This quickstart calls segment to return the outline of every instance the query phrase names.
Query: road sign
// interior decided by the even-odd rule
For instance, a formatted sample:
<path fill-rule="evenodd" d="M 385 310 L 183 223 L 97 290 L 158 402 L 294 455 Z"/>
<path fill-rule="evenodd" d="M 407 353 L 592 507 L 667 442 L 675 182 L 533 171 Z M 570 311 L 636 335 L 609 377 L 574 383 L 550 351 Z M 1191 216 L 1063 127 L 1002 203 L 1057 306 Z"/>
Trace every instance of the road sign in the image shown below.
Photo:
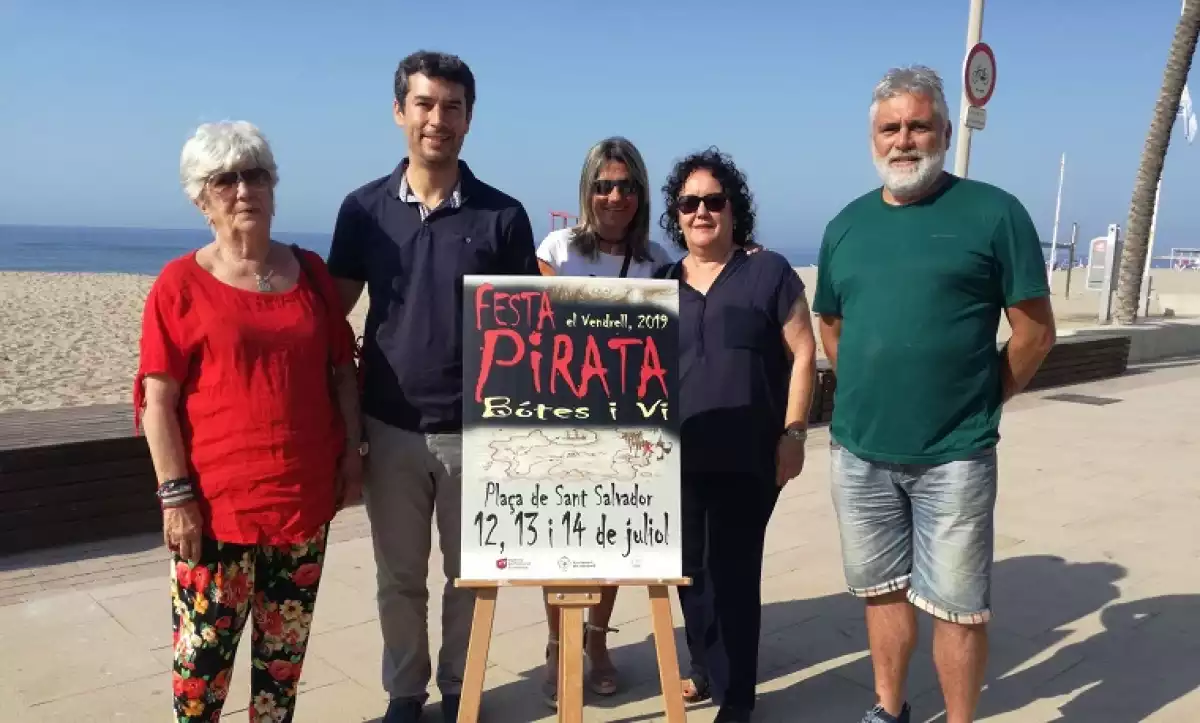
<path fill-rule="evenodd" d="M 1088 258 L 1088 265 L 1085 278 L 1086 288 L 1090 290 L 1100 290 L 1103 285 L 1103 277 L 1107 262 L 1108 236 L 1093 238 L 1089 243 Z"/>
<path fill-rule="evenodd" d="M 985 109 L 981 107 L 973 105 L 968 105 L 965 120 L 965 126 L 970 129 L 975 130 L 982 130 L 985 128 L 987 115 Z"/>
<path fill-rule="evenodd" d="M 990 99 L 994 91 L 996 80 L 996 63 L 993 51 L 986 43 L 981 42 L 976 44 L 968 51 L 964 65 L 964 86 L 966 95 L 970 105 L 982 108 Z"/>

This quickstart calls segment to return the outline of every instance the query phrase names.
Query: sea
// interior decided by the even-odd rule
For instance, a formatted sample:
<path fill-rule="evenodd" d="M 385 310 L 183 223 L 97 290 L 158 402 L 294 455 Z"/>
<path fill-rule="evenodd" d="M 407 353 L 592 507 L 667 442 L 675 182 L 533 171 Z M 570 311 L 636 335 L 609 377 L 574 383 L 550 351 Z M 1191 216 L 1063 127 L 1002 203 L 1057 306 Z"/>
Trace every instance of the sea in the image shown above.
<path fill-rule="evenodd" d="M 125 273 L 156 275 L 167 262 L 210 242 L 213 237 L 208 229 L 174 229 L 6 225 L 0 224 L 0 270 L 17 271 Z M 273 236 L 277 241 L 296 244 L 326 257 L 330 243 L 330 233 L 298 232 L 274 232 Z M 816 265 L 817 249 L 777 249 L 795 266 Z"/>
<path fill-rule="evenodd" d="M 208 229 L 174 229 L 0 225 L 0 270 L 18 271 L 123 273 L 157 275 L 167 262 L 210 242 L 213 237 Z M 276 233 L 275 237 L 278 241 L 296 244 L 325 256 L 329 250 L 330 234 L 310 233 Z"/>

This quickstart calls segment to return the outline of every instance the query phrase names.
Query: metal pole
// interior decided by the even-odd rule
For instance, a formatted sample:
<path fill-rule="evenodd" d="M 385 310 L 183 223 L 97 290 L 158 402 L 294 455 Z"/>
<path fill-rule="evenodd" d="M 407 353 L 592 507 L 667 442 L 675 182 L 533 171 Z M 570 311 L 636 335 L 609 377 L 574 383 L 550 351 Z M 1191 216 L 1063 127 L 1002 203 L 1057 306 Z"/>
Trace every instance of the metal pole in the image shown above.
<path fill-rule="evenodd" d="M 1099 300 L 1099 310 L 1098 319 L 1101 324 L 1110 324 L 1112 317 L 1112 311 L 1111 306 L 1115 277 L 1120 255 L 1120 226 L 1111 223 L 1108 228 L 1102 285 Z"/>
<path fill-rule="evenodd" d="M 970 104 L 964 87 L 961 94 L 960 111 L 955 158 L 954 174 L 962 178 L 967 177 L 969 161 L 971 138 L 972 131 L 965 126 L 967 109 Z M 970 7 L 966 40 L 966 53 L 976 44 L 981 41 L 984 5 L 984 0 L 970 0 Z M 962 75 L 965 71 L 965 66 L 958 82 L 962 83 Z"/>
<path fill-rule="evenodd" d="M 1076 257 L 1076 248 L 1078 224 L 1073 222 L 1069 254 L 1069 261 L 1067 269 L 1066 278 L 1065 298 L 1069 300 L 1071 276 Z"/>
<path fill-rule="evenodd" d="M 1047 266 L 1048 282 L 1052 289 L 1053 279 L 1053 269 L 1056 261 L 1057 247 L 1057 239 L 1060 217 L 1060 213 L 1064 179 L 1065 175 L 1065 151 L 1062 155 L 1060 165 L 1060 175 L 1057 194 L 1055 210 L 1054 223 L 1052 232 L 1051 251 L 1049 260 Z"/>
<path fill-rule="evenodd" d="M 1162 182 L 1160 176 L 1155 193 L 1155 199 L 1147 242 L 1147 248 L 1142 280 L 1139 297 L 1139 305 L 1141 309 L 1141 317 L 1149 317 L 1150 295 L 1151 290 L 1150 273 L 1154 245 Z"/>

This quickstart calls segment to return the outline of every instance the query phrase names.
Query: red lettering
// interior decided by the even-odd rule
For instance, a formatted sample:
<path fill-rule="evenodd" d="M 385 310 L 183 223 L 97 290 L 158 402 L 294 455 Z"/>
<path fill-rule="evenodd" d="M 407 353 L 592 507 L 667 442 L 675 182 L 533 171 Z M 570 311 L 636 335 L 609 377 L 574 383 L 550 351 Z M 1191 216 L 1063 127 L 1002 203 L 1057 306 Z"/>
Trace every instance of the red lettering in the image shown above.
<path fill-rule="evenodd" d="M 594 335 L 587 335 L 578 369 L 573 374 L 572 366 L 575 361 L 574 339 L 569 334 L 555 334 L 547 336 L 535 331 L 526 336 L 511 328 L 483 329 L 480 367 L 475 390 L 475 400 L 482 403 L 485 387 L 495 367 L 514 367 L 522 364 L 527 357 L 534 391 L 540 394 L 548 386 L 549 394 L 556 394 L 560 381 L 578 399 L 587 397 L 592 381 L 598 381 L 607 397 L 612 398 L 613 389 L 609 382 L 610 372 L 619 372 L 621 394 L 627 391 L 630 372 L 629 347 L 642 346 L 642 352 L 637 393 L 639 400 L 646 397 L 652 380 L 656 379 L 664 397 L 668 395 L 666 375 L 657 347 L 652 336 L 643 339 L 615 338 L 606 340 L 607 355 L 616 352 L 616 359 L 602 355 L 600 344 Z M 544 384 L 543 371 L 547 354 L 549 357 L 549 385 Z M 477 315 L 482 315 L 485 304 L 476 302 Z M 551 340 L 551 350 L 541 350 L 541 344 Z M 503 348 L 503 340 L 510 340 L 512 349 Z M 519 296 L 506 294 L 509 303 Z"/>
<path fill-rule="evenodd" d="M 531 291 L 522 293 L 522 299 L 525 305 L 525 319 L 532 320 L 533 316 L 533 298 L 541 295 L 541 292 Z M 532 321 L 530 321 L 530 326 L 534 326 Z"/>
<path fill-rule="evenodd" d="M 548 293 L 541 292 L 540 307 L 538 313 L 538 318 L 536 324 L 536 330 L 541 331 L 546 320 L 549 320 L 551 328 L 555 328 L 554 316 Z"/>
<path fill-rule="evenodd" d="M 561 375 L 570 390 L 578 397 L 580 394 L 571 377 L 568 365 L 573 356 L 573 343 L 570 337 L 565 335 L 555 335 L 552 353 L 551 371 L 549 387 L 551 394 L 555 393 L 557 376 Z"/>
<path fill-rule="evenodd" d="M 657 378 L 662 388 L 664 398 L 668 395 L 666 384 L 666 373 L 661 364 L 656 346 L 652 337 L 646 337 L 638 394 L 638 398 L 645 398 L 650 378 Z"/>
<path fill-rule="evenodd" d="M 510 294 L 503 292 L 497 291 L 493 293 L 492 314 L 495 325 L 500 327 L 509 326 L 501 318 L 502 305 L 507 301 L 510 308 L 513 306 Z M 515 315 L 519 318 L 519 312 L 514 308 Z"/>
<path fill-rule="evenodd" d="M 548 292 L 526 291 L 515 293 L 496 291 L 491 283 L 482 283 L 475 289 L 475 305 L 476 329 L 483 331 L 483 311 L 490 307 L 492 320 L 495 326 L 504 327 L 517 327 L 524 324 L 539 331 L 548 322 L 551 328 L 555 327 L 554 313 Z M 539 299 L 536 322 L 534 318 L 534 299 Z"/>
<path fill-rule="evenodd" d="M 486 305 L 484 302 L 484 296 L 493 288 L 491 284 L 487 283 L 483 283 L 476 288 L 475 297 L 476 327 L 477 330 L 482 330 L 482 312 Z"/>
<path fill-rule="evenodd" d="M 510 367 L 516 365 L 525 355 L 525 343 L 518 333 L 510 329 L 490 329 L 483 332 L 483 344 L 481 364 L 476 387 L 475 396 L 476 402 L 482 402 L 484 388 L 493 364 Z M 515 345 L 515 349 L 511 359 L 505 360 L 496 358 L 496 348 L 498 343 L 501 338 L 511 339 Z"/>
<path fill-rule="evenodd" d="M 582 398 L 586 395 L 589 382 L 594 377 L 598 377 L 604 389 L 606 396 L 612 397 L 607 380 L 608 373 L 603 364 L 600 355 L 594 336 L 588 335 L 586 340 L 584 359 L 580 374 L 580 382 L 577 396 Z"/>
<path fill-rule="evenodd" d="M 625 338 L 613 338 L 608 341 L 608 347 L 619 352 L 620 357 L 619 376 L 621 383 L 621 392 L 625 393 L 627 385 L 627 347 L 642 344 L 641 340 Z"/>
<path fill-rule="evenodd" d="M 534 332 L 529 335 L 529 343 L 533 348 L 530 353 L 530 361 L 533 380 L 533 384 L 535 392 L 540 393 L 542 389 L 540 376 L 541 364 L 543 354 L 539 349 L 542 340 L 542 336 L 540 332 Z"/>

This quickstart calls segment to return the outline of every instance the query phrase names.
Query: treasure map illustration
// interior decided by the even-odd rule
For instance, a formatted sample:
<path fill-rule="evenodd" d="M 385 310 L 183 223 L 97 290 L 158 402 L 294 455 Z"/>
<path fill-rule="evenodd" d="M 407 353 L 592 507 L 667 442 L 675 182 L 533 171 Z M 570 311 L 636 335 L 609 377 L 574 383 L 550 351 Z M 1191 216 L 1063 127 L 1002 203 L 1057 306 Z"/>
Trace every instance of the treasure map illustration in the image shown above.
<path fill-rule="evenodd" d="M 488 441 L 475 443 L 485 445 L 487 451 L 480 455 L 483 474 L 499 479 L 514 481 L 552 480 L 567 483 L 573 482 L 588 483 L 631 482 L 657 477 L 665 471 L 659 469 L 677 447 L 657 429 L 538 429 L 500 428 L 487 430 Z"/>

